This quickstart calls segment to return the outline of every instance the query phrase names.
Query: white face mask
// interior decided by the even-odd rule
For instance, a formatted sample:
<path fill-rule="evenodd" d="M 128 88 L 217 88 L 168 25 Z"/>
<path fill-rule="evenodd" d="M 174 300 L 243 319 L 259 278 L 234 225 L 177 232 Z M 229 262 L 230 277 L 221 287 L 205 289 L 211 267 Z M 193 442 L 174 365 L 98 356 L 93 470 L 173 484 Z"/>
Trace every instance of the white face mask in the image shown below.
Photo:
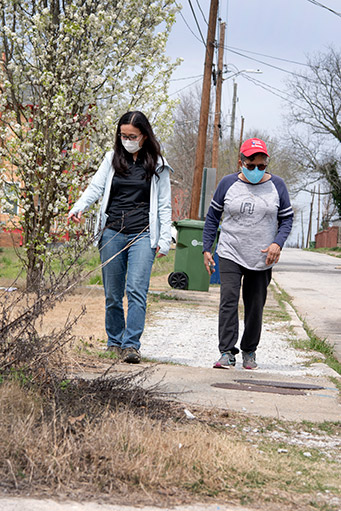
<path fill-rule="evenodd" d="M 138 137 L 140 138 L 132 141 L 128 140 L 122 140 L 122 144 L 126 151 L 132 154 L 136 153 L 141 149 L 140 144 L 141 137 Z"/>

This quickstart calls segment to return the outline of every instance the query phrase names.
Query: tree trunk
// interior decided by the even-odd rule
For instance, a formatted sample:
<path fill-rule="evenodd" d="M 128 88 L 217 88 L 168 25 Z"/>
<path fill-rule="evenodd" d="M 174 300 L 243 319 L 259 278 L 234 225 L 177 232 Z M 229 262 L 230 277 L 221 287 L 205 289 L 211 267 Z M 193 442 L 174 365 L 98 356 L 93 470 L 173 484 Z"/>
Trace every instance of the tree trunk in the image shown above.
<path fill-rule="evenodd" d="M 43 276 L 43 263 L 37 258 L 37 254 L 36 249 L 33 247 L 27 250 L 27 265 L 26 288 L 27 291 L 34 292 L 38 290 L 41 284 Z"/>

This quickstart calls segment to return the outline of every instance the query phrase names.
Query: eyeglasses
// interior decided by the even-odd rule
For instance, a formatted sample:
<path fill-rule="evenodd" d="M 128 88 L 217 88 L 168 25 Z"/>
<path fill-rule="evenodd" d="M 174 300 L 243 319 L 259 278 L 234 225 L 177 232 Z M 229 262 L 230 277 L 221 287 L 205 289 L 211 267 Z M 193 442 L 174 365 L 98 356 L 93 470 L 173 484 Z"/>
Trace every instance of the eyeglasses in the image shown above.
<path fill-rule="evenodd" d="M 248 164 L 246 163 L 244 164 L 247 169 L 251 171 L 255 169 L 256 167 L 261 171 L 265 170 L 267 168 L 267 164 L 257 164 L 259 165 L 252 164 Z"/>
<path fill-rule="evenodd" d="M 130 135 L 121 134 L 117 135 L 123 140 L 127 140 L 132 141 L 140 140 L 142 136 L 142 133 L 140 136 L 134 135 Z"/>

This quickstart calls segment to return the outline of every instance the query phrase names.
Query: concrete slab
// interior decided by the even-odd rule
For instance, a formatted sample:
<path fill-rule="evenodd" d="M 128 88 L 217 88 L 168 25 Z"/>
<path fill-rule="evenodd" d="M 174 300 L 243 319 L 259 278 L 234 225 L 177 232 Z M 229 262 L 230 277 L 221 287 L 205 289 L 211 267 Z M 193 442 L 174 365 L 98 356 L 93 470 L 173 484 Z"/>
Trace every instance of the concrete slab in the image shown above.
<path fill-rule="evenodd" d="M 142 506 L 138 505 L 134 506 L 115 505 L 92 502 L 87 502 L 81 503 L 68 500 L 69 501 L 58 502 L 48 499 L 41 500 L 25 498 L 0 498 L 0 507 L 1 511 L 138 511 L 191 511 L 257 511 L 248 507 L 233 506 L 226 504 L 201 504 L 185 505 L 170 507 Z"/>
<path fill-rule="evenodd" d="M 327 371 L 326 376 L 305 376 L 301 377 L 267 373 L 256 371 L 246 371 L 242 369 L 213 369 L 176 365 L 144 363 L 133 367 L 123 364 L 117 364 L 114 370 L 115 374 L 126 373 L 133 371 L 139 371 L 144 368 L 151 368 L 143 385 L 146 387 L 158 385 L 160 390 L 176 401 L 184 404 L 190 410 L 191 405 L 222 409 L 227 411 L 231 411 L 298 422 L 305 421 L 317 422 L 341 420 L 341 403 L 338 388 L 333 384 L 328 376 L 332 374 L 338 376 L 333 370 Z M 285 395 L 278 393 L 259 392 L 218 388 L 213 386 L 214 384 L 237 383 L 239 379 L 248 380 L 251 385 L 253 380 L 261 380 L 265 382 L 288 382 L 292 384 L 309 384 L 323 387 L 323 389 L 305 391 L 305 395 Z M 91 373 L 79 373 L 78 376 L 91 379 L 99 375 Z"/>

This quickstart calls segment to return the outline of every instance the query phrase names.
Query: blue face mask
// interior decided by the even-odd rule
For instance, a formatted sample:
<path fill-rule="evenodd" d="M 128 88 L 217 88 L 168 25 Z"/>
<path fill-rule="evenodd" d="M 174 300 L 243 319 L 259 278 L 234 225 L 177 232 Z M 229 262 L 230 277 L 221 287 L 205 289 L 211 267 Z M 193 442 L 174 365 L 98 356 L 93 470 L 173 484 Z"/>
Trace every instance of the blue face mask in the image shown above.
<path fill-rule="evenodd" d="M 246 178 L 250 183 L 255 184 L 259 183 L 263 177 L 265 173 L 265 169 L 263 170 L 259 170 L 256 166 L 254 170 L 249 170 L 245 167 L 243 165 L 242 170 L 242 172 Z"/>

